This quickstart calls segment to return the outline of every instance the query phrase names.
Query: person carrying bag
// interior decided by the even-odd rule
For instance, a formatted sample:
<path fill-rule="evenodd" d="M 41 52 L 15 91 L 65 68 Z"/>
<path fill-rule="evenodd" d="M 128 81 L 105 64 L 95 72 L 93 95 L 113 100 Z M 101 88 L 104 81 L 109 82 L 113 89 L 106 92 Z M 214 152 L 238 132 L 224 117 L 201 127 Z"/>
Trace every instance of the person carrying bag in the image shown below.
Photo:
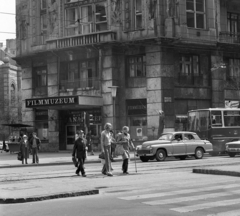
<path fill-rule="evenodd" d="M 128 166 L 130 157 L 130 148 L 135 149 L 135 148 L 132 142 L 131 141 L 129 131 L 129 127 L 125 126 L 122 129 L 123 132 L 121 136 L 118 137 L 117 143 L 119 143 L 116 145 L 120 145 L 123 147 L 118 147 L 119 153 L 118 151 L 119 155 L 121 153 L 123 160 L 122 168 L 123 174 L 129 174 L 128 170 Z"/>

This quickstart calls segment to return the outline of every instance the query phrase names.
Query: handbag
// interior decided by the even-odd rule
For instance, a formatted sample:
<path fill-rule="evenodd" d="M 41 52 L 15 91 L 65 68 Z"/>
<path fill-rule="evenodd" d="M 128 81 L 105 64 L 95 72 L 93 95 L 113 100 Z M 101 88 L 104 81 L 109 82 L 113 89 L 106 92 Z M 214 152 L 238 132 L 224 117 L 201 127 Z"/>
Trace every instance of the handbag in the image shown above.
<path fill-rule="evenodd" d="M 74 157 L 72 157 L 72 160 L 75 167 L 77 167 L 77 165 L 78 163 L 76 158 Z"/>
<path fill-rule="evenodd" d="M 105 159 L 105 155 L 104 152 L 101 152 L 99 155 L 100 160 L 101 159 Z"/>
<path fill-rule="evenodd" d="M 22 152 L 18 152 L 17 157 L 18 160 L 22 161 L 23 157 Z"/>
<path fill-rule="evenodd" d="M 115 149 L 115 153 L 116 155 L 120 155 L 124 154 L 125 150 L 124 151 L 123 145 L 119 144 L 117 144 Z"/>

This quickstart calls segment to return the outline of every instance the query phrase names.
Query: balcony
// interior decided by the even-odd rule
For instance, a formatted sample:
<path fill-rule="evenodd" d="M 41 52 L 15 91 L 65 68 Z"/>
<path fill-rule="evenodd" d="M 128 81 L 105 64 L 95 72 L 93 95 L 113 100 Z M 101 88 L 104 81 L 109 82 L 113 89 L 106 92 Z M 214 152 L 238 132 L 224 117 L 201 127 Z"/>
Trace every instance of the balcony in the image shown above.
<path fill-rule="evenodd" d="M 100 88 L 100 80 L 96 78 L 91 78 L 93 79 L 84 79 L 71 81 L 67 80 L 61 80 L 60 83 L 60 90 L 73 89 L 86 90 L 90 90 L 94 89 L 95 90 L 99 90 Z"/>
<path fill-rule="evenodd" d="M 234 32 L 223 31 L 219 33 L 219 36 L 220 42 L 225 43 L 237 44 L 240 43 L 240 33 Z"/>
<path fill-rule="evenodd" d="M 103 31 L 105 32 L 100 32 L 82 35 L 70 36 L 58 39 L 48 40 L 46 41 L 47 45 L 47 49 L 59 49 L 72 47 L 83 46 L 89 45 L 98 44 L 116 41 L 116 32 L 110 31 Z"/>

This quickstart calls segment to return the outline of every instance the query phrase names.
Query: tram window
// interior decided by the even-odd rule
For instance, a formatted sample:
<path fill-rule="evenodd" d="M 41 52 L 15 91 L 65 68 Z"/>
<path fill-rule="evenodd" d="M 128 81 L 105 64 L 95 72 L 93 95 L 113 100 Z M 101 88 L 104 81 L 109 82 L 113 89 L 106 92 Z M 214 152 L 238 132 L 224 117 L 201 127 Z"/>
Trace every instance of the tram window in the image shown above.
<path fill-rule="evenodd" d="M 212 126 L 215 127 L 222 127 L 222 118 L 221 111 L 212 111 L 211 114 L 211 118 Z"/>
<path fill-rule="evenodd" d="M 224 121 L 225 127 L 240 126 L 240 112 L 236 111 L 237 112 L 233 111 L 225 111 L 224 114 Z"/>

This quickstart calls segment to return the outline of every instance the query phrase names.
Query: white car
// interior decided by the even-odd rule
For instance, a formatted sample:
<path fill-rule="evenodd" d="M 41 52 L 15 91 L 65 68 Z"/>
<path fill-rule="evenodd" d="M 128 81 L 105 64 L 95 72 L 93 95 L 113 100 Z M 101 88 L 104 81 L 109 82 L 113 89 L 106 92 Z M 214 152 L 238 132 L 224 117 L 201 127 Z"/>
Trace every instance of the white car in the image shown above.
<path fill-rule="evenodd" d="M 240 141 L 238 140 L 239 141 L 235 141 L 229 142 L 225 144 L 226 148 L 226 151 L 230 157 L 235 157 L 235 155 L 240 153 Z"/>
<path fill-rule="evenodd" d="M 6 148 L 6 152 L 10 151 L 9 150 L 8 142 L 6 141 L 5 140 Z M 0 150 L 3 150 L 3 141 L 0 140 Z"/>

